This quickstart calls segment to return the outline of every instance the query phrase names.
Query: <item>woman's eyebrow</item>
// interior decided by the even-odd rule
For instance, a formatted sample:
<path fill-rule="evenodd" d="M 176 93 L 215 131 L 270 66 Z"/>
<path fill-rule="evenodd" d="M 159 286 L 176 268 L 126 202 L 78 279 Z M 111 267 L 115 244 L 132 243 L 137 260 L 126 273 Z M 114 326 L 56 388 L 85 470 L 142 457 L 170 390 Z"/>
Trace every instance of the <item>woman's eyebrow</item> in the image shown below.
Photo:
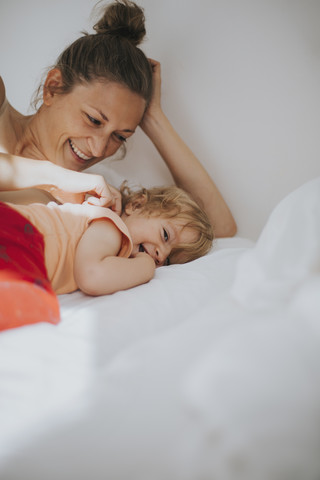
<path fill-rule="evenodd" d="M 104 114 L 101 110 L 98 110 L 98 112 L 105 121 L 109 121 L 108 117 L 105 115 Z"/>
<path fill-rule="evenodd" d="M 98 112 L 104 120 L 108 122 L 109 120 L 107 116 L 100 110 L 97 110 Z M 123 129 L 120 131 L 131 133 L 135 133 L 135 130 L 127 129 Z"/>

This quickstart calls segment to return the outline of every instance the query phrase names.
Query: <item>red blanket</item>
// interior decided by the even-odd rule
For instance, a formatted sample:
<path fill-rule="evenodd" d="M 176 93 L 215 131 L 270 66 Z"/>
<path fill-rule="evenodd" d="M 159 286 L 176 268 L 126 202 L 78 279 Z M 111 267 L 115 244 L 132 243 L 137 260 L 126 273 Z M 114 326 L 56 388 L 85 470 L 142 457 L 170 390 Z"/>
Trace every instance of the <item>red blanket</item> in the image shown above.
<path fill-rule="evenodd" d="M 7 205 L 0 202 L 0 330 L 41 322 L 58 323 L 60 319 L 59 302 L 51 286 L 47 276 L 44 257 L 44 243 L 42 234 L 24 217 Z"/>

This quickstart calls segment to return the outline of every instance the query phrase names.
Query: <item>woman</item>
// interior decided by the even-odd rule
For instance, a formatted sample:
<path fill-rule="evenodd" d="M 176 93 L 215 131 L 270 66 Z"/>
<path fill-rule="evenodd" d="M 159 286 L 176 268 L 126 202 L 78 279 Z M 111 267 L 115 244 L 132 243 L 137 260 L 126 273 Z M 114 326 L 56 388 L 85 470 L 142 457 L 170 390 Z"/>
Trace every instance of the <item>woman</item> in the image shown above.
<path fill-rule="evenodd" d="M 153 60 L 149 60 L 137 46 L 145 35 L 144 17 L 141 9 L 132 2 L 123 0 L 108 6 L 99 22 L 95 26 L 96 35 L 83 35 L 62 53 L 54 67 L 49 72 L 44 83 L 41 106 L 34 115 L 24 116 L 14 110 L 6 100 L 4 85 L 0 81 L 0 143 L 2 152 L 0 156 L 0 190 L 18 190 L 34 186 L 41 187 L 42 201 L 47 201 L 48 192 L 62 202 L 70 200 L 65 192 L 82 194 L 71 200 L 80 202 L 86 192 L 96 195 L 90 199 L 91 203 L 111 206 L 116 212 L 120 211 L 120 196 L 117 190 L 105 184 L 103 178 L 97 175 L 79 174 L 83 170 L 114 154 L 135 131 L 139 125 L 155 145 L 170 170 L 177 185 L 187 190 L 206 211 L 214 227 L 216 237 L 234 235 L 236 228 L 232 215 L 217 188 L 203 167 L 177 134 L 162 111 L 160 103 L 160 64 Z M 27 200 L 23 191 L 23 201 L 39 201 L 40 190 L 31 190 Z M 4 200 L 19 202 L 19 192 L 15 192 L 13 196 L 0 198 Z"/>

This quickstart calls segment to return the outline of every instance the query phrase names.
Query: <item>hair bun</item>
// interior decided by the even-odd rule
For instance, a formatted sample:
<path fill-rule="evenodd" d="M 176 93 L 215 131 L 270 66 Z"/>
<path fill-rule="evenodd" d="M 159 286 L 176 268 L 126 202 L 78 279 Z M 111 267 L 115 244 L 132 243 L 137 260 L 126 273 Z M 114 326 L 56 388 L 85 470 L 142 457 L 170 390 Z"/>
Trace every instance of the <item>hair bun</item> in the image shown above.
<path fill-rule="evenodd" d="M 93 27 L 97 34 L 107 34 L 124 37 L 136 46 L 141 43 L 146 33 L 145 26 L 145 18 L 143 9 L 134 3 L 128 0 L 116 0 L 115 2 L 107 6 L 101 18 Z"/>

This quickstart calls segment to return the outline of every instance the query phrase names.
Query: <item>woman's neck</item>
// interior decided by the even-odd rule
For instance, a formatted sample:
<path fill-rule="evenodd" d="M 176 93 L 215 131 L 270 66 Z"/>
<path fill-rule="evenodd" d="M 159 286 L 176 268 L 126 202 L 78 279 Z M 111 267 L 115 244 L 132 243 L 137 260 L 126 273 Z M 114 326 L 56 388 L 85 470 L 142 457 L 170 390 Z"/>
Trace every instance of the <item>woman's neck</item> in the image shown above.
<path fill-rule="evenodd" d="M 34 159 L 47 160 L 41 147 L 41 142 L 40 140 L 41 136 L 40 132 L 39 111 L 33 115 L 22 117 L 17 124 L 17 141 L 14 154 L 16 155 Z"/>

